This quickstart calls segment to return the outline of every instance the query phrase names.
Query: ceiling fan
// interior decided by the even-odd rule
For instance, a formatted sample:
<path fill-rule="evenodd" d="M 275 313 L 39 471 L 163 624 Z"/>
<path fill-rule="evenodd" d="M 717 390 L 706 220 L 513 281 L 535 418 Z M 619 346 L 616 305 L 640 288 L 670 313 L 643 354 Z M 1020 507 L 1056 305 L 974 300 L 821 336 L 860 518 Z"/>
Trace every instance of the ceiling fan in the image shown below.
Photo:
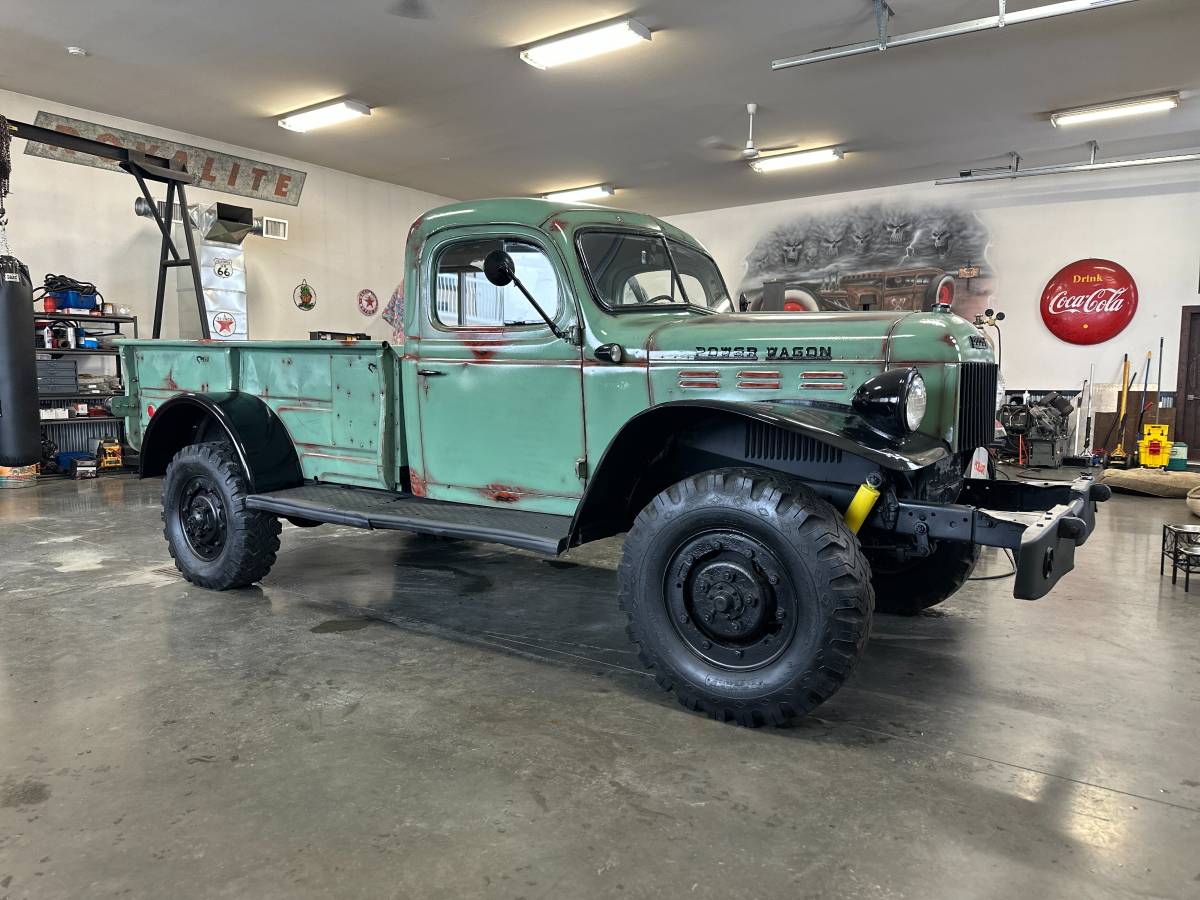
<path fill-rule="evenodd" d="M 748 137 L 744 147 L 736 146 L 727 142 L 719 136 L 715 136 L 704 139 L 701 143 L 704 148 L 711 150 L 737 152 L 743 160 L 752 160 L 765 153 L 773 153 L 786 150 L 795 149 L 796 145 L 792 144 L 763 147 L 758 147 L 754 141 L 754 119 L 759 107 L 754 103 L 747 103 L 746 108 L 749 119 Z"/>

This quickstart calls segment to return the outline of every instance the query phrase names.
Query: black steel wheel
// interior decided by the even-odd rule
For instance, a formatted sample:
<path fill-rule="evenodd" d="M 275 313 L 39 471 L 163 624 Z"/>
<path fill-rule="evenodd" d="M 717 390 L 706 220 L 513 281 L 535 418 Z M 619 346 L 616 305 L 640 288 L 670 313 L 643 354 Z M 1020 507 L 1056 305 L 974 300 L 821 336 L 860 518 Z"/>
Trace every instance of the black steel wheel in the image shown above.
<path fill-rule="evenodd" d="M 248 480 L 232 447 L 225 443 L 212 442 L 186 446 L 175 455 L 167 469 L 163 485 L 163 511 L 164 535 L 176 566 L 187 580 L 200 586 L 217 590 L 246 587 L 264 577 L 274 563 L 279 546 L 280 522 L 274 515 L 246 508 L 245 501 L 250 492 Z"/>
<path fill-rule="evenodd" d="M 745 534 L 728 530 L 716 530 L 690 537 L 673 554 L 665 577 L 664 596 L 681 638 L 696 655 L 710 663 L 730 669 L 751 669 L 770 663 L 780 655 L 794 636 L 802 610 L 797 589 L 785 567 L 765 544 Z"/>
<path fill-rule="evenodd" d="M 866 644 L 873 605 L 869 568 L 858 544 L 836 510 L 796 481 L 755 470 L 723 468 L 686 479 L 663 491 L 639 514 L 626 540 L 619 572 L 621 606 L 628 613 L 630 638 L 637 643 L 640 659 L 685 706 L 722 720 L 749 726 L 781 724 L 810 712 L 841 688 Z"/>
<path fill-rule="evenodd" d="M 191 551 L 199 558 L 208 561 L 216 559 L 224 548 L 228 534 L 228 523 L 223 499 L 212 478 L 206 475 L 195 475 L 181 487 L 180 500 L 175 512 L 179 519 L 179 526 Z"/>

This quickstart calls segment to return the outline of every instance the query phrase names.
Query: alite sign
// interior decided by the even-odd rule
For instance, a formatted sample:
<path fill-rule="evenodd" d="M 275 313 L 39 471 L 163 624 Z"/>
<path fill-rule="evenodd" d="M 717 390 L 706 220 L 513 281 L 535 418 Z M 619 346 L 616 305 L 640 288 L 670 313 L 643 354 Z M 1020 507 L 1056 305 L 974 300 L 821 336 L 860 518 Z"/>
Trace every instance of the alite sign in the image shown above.
<path fill-rule="evenodd" d="M 1131 274 L 1118 263 L 1102 259 L 1085 259 L 1070 264 L 1054 275 L 1044 289 L 1041 299 L 1041 313 L 1044 323 L 1053 334 L 1066 342 L 1083 345 L 1098 344 L 1113 338 L 1127 327 L 1136 312 L 1138 301 L 1137 286 Z"/>

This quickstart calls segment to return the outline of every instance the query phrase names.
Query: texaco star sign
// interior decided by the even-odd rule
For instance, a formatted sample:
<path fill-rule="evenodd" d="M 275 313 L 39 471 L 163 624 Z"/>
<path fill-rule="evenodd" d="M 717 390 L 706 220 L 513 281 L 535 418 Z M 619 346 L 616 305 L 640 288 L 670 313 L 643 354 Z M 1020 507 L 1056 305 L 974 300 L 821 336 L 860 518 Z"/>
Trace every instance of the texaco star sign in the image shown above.
<path fill-rule="evenodd" d="M 236 320 L 233 315 L 227 312 L 219 312 L 213 318 L 212 322 L 216 336 L 233 336 L 236 325 Z"/>

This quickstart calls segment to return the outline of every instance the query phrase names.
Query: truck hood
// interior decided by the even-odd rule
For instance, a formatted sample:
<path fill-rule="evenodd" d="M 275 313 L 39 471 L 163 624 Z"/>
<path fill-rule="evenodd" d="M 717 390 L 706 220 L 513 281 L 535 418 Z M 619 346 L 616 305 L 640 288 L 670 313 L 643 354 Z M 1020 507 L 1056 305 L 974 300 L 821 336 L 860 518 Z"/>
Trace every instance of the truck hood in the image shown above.
<path fill-rule="evenodd" d="M 972 361 L 991 361 L 991 351 L 975 327 L 965 320 L 950 313 L 884 312 L 797 313 L 696 316 L 672 321 L 650 332 L 645 346 L 650 362 L 707 361 L 731 360 L 769 362 L 806 361 L 875 361 L 886 365 Z"/>

